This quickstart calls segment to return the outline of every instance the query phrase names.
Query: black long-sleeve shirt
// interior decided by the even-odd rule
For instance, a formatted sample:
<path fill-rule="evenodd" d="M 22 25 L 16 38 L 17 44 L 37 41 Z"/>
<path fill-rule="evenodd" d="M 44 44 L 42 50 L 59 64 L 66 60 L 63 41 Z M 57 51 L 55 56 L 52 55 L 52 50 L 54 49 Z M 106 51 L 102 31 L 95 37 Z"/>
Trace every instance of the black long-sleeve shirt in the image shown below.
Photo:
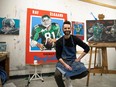
<path fill-rule="evenodd" d="M 83 48 L 84 50 L 84 52 L 88 53 L 89 51 L 89 46 L 80 39 L 77 37 L 73 35 L 71 35 L 75 46 L 76 48 L 76 44 L 77 45 Z M 56 41 L 56 55 L 57 59 L 62 58 L 61 55 L 62 55 L 63 45 L 63 38 L 65 37 L 62 37 Z M 71 38 L 71 36 L 69 39 L 65 39 L 65 46 L 72 47 L 73 45 Z"/>

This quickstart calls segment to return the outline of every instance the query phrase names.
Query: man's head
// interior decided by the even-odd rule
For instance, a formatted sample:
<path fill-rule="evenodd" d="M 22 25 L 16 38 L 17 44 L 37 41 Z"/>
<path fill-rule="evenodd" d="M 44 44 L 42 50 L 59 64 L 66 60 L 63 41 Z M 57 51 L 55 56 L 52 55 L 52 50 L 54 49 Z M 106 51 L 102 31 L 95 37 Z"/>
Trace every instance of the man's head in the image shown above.
<path fill-rule="evenodd" d="M 65 21 L 63 24 L 63 31 L 65 35 L 70 35 L 71 31 L 71 25 L 70 21 Z"/>
<path fill-rule="evenodd" d="M 42 25 L 46 27 L 49 27 L 47 26 L 51 25 L 51 20 L 50 16 L 46 15 L 43 15 L 42 18 Z"/>

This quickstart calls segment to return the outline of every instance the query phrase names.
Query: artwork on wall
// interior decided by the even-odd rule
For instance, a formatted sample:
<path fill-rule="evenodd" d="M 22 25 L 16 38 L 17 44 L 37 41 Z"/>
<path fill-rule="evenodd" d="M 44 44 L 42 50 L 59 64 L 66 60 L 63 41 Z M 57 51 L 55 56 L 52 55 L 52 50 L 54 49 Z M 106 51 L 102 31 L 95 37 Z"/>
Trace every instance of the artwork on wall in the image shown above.
<path fill-rule="evenodd" d="M 5 18 L 0 18 L 0 34 L 7 35 L 19 35 L 19 30 L 20 26 L 19 23 L 20 25 L 20 20 L 19 19 Z"/>
<path fill-rule="evenodd" d="M 36 60 L 42 63 L 42 62 L 46 63 L 51 62 L 56 62 L 57 60 L 56 61 L 55 50 L 55 44 L 54 42 L 63 35 L 62 26 L 62 25 L 65 19 L 66 21 L 67 19 L 67 14 L 58 12 L 49 11 L 36 9 L 28 8 L 27 11 L 27 22 L 26 39 L 26 62 L 27 64 L 32 63 L 33 63 L 34 60 Z"/>
<path fill-rule="evenodd" d="M 0 52 L 5 52 L 6 50 L 6 42 L 0 42 Z"/>
<path fill-rule="evenodd" d="M 85 23 L 81 22 L 72 21 L 72 29 L 74 30 L 71 32 L 82 40 L 84 40 L 84 24 Z"/>
<path fill-rule="evenodd" d="M 87 20 L 86 22 L 87 36 L 87 41 L 103 42 L 116 42 L 116 20 Z"/>

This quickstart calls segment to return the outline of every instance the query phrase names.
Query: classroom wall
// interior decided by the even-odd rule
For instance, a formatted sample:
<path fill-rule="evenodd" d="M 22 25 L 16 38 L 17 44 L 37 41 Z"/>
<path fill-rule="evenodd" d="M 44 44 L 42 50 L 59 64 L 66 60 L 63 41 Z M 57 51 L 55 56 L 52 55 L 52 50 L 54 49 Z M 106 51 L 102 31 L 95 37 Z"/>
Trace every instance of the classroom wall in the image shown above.
<path fill-rule="evenodd" d="M 76 0 L 48 0 L 50 1 L 44 0 L 0 0 L 0 17 L 6 17 L 15 19 L 19 19 L 20 21 L 20 35 L 0 35 L 0 41 L 6 42 L 7 44 L 7 52 L 9 52 L 10 62 L 10 76 L 17 75 L 23 75 L 28 73 L 27 70 L 29 70 L 29 67 L 26 66 L 29 66 L 25 64 L 25 52 L 26 28 L 26 22 L 27 8 L 33 8 L 43 10 L 53 11 L 58 12 L 67 13 L 68 20 L 73 21 L 75 21 L 84 22 L 86 26 L 86 19 L 87 20 L 94 20 L 93 16 L 90 13 L 92 12 L 97 18 L 98 14 L 103 14 L 105 15 L 105 19 L 116 19 L 116 9 L 113 9 L 105 7 L 95 5 L 91 4 L 90 4 Z M 108 51 L 109 69 L 116 69 L 116 62 L 115 64 L 116 58 L 116 52 L 114 48 L 109 48 Z M 45 65 L 45 67 L 43 70 L 43 72 L 49 72 L 54 71 L 55 67 L 54 65 Z M 89 54 L 87 54 L 82 61 L 86 64 L 88 64 Z M 86 40 L 86 39 L 83 41 L 87 43 Z M 80 48 L 76 47 L 80 50 L 82 49 Z M 85 34 L 85 38 L 86 38 L 86 32 Z M 86 31 L 86 27 L 85 28 L 85 33 Z M 78 53 L 77 56 L 79 55 Z"/>

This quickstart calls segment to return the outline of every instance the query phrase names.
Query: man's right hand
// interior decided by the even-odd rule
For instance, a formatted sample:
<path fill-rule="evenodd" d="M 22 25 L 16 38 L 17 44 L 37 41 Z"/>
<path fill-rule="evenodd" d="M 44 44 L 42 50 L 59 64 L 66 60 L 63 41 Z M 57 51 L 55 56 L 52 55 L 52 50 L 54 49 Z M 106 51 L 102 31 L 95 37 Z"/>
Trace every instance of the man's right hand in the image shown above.
<path fill-rule="evenodd" d="M 71 71 L 72 69 L 72 67 L 67 64 L 63 65 L 65 66 L 65 68 Z"/>
<path fill-rule="evenodd" d="M 64 61 L 61 57 L 59 60 L 64 66 L 67 70 L 72 70 L 72 67 L 70 66 L 66 63 Z"/>
<path fill-rule="evenodd" d="M 43 48 L 45 48 L 43 44 L 37 43 L 36 46 L 40 48 L 41 51 L 45 49 Z"/>

